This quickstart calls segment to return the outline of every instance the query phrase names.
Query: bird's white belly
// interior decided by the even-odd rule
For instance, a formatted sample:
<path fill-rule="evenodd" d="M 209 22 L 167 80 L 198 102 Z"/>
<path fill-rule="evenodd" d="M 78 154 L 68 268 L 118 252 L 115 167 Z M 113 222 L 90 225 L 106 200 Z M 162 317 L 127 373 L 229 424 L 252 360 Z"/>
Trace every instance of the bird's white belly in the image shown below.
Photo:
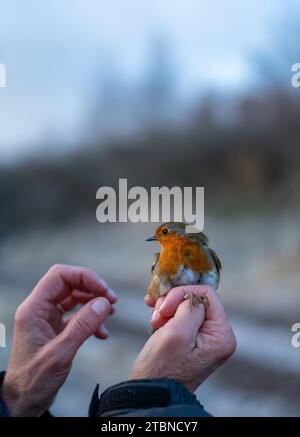
<path fill-rule="evenodd" d="M 202 275 L 189 269 L 183 267 L 180 271 L 172 281 L 173 284 L 177 286 L 182 285 L 193 285 L 197 284 L 202 285 L 208 285 L 212 286 L 217 289 L 219 277 L 216 271 L 212 270 L 206 274 Z"/>
<path fill-rule="evenodd" d="M 177 286 L 186 285 L 209 285 L 216 289 L 218 288 L 219 282 L 219 276 L 216 271 L 213 270 L 203 275 L 199 275 L 199 273 L 193 271 L 193 270 L 182 267 L 174 278 L 173 276 L 172 280 L 165 277 L 163 278 L 155 274 L 155 279 L 158 283 L 159 293 L 162 296 L 166 295 L 170 289 Z"/>

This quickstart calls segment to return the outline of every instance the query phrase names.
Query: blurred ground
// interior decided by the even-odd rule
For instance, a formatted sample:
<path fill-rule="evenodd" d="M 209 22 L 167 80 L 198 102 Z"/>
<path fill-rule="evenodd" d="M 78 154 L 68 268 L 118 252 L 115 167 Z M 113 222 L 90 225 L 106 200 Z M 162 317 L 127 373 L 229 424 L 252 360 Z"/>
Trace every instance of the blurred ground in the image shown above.
<path fill-rule="evenodd" d="M 300 308 L 299 291 L 300 273 L 299 269 L 300 251 L 299 216 L 295 213 L 270 217 L 266 216 L 219 220 L 215 217 L 207 217 L 205 231 L 211 238 L 211 245 L 219 254 L 223 263 L 223 273 L 220 291 L 223 301 L 230 316 L 238 341 L 238 351 L 233 358 L 202 385 L 198 393 L 198 398 L 211 413 L 216 415 L 279 416 L 288 415 L 299 416 L 300 392 L 299 366 L 300 352 L 291 346 L 291 325 L 299 320 Z M 53 411 L 56 415 L 86 415 L 89 399 L 96 383 L 100 383 L 101 389 L 127 378 L 134 360 L 148 335 L 149 310 L 142 303 L 148 281 L 152 255 L 156 250 L 155 243 L 146 243 L 145 239 L 154 232 L 155 225 L 129 224 L 101 225 L 93 221 L 82 221 L 67 227 L 43 229 L 16 234 L 2 242 L 0 250 L 0 290 L 1 296 L 0 321 L 7 324 L 8 334 L 11 338 L 13 314 L 16 307 L 27 295 L 35 283 L 51 264 L 58 262 L 85 265 L 96 269 L 120 295 L 117 315 L 109 323 L 111 335 L 109 340 L 101 343 L 93 338 L 82 348 L 75 362 L 70 378 L 56 401 Z M 1 350 L 1 368 L 5 367 L 9 348 Z"/>

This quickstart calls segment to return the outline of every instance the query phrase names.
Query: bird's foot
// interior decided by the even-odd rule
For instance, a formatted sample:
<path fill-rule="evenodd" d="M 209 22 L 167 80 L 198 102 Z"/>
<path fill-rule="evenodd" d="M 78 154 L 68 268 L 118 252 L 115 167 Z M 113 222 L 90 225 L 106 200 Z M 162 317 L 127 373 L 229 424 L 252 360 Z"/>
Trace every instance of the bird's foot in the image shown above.
<path fill-rule="evenodd" d="M 203 304 L 206 311 L 208 309 L 209 305 L 209 301 L 207 297 L 208 296 L 198 296 L 192 293 L 187 293 L 184 297 L 185 300 L 188 300 L 189 304 L 189 306 L 192 310 L 193 307 L 197 307 L 198 305 Z"/>

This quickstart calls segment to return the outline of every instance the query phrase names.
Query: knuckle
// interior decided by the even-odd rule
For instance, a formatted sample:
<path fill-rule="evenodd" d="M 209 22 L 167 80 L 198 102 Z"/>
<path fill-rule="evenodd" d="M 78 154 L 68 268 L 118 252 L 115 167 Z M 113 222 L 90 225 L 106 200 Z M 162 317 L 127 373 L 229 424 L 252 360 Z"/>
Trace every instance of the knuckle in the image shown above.
<path fill-rule="evenodd" d="M 83 280 L 83 276 L 86 276 L 94 279 L 95 280 L 99 279 L 99 276 L 96 271 L 88 267 L 81 267 L 81 272 L 82 282 Z"/>
<path fill-rule="evenodd" d="M 56 274 L 60 274 L 61 272 L 65 267 L 65 265 L 61 264 L 54 264 L 54 266 L 53 264 L 49 270 L 49 273 Z"/>
<path fill-rule="evenodd" d="M 227 346 L 226 350 L 228 358 L 234 354 L 236 350 L 237 346 L 237 343 L 236 338 L 233 332 L 232 330 L 228 340 L 227 342 Z"/>
<path fill-rule="evenodd" d="M 235 352 L 237 347 L 237 343 L 236 338 L 232 330 L 230 328 L 230 331 L 224 336 L 222 344 L 219 350 L 220 354 L 219 358 L 222 360 L 226 360 L 230 358 Z"/>
<path fill-rule="evenodd" d="M 74 323 L 74 328 L 77 332 L 84 333 L 90 330 L 90 325 L 88 321 L 85 318 L 81 317 L 76 317 L 78 318 L 74 318 L 73 325 Z"/>
<path fill-rule="evenodd" d="M 92 269 L 88 267 L 81 267 L 82 272 L 83 272 L 90 275 L 96 275 L 95 271 Z"/>
<path fill-rule="evenodd" d="M 25 324 L 29 321 L 30 317 L 27 310 L 25 305 L 23 304 L 21 304 L 17 309 L 15 313 L 15 320 L 16 324 L 20 324 L 24 325 Z"/>
<path fill-rule="evenodd" d="M 174 336 L 172 332 L 173 331 L 165 330 L 163 331 L 162 331 L 160 339 L 161 341 L 162 346 L 165 347 L 172 346 L 174 343 Z"/>
<path fill-rule="evenodd" d="M 172 348 L 176 345 L 180 345 L 185 344 L 187 340 L 185 334 L 181 332 L 179 333 L 172 329 L 169 330 L 165 329 L 162 335 L 162 342 L 165 348 Z"/>

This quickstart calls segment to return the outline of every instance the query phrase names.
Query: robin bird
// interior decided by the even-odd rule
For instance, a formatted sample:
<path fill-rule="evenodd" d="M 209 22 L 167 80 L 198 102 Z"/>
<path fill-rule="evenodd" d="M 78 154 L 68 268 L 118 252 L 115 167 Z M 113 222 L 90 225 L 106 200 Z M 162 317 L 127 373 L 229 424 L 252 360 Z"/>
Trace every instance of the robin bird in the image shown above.
<path fill-rule="evenodd" d="M 173 287 L 183 285 L 207 284 L 212 286 L 217 290 L 220 280 L 221 263 L 217 255 L 208 245 L 208 239 L 202 232 L 196 233 L 186 233 L 186 224 L 179 222 L 169 222 L 163 224 L 157 228 L 155 235 L 145 241 L 156 241 L 160 243 L 161 247 L 161 252 L 155 254 L 155 258 L 151 269 L 152 277 L 147 292 L 151 299 L 155 301 L 161 296 L 165 296 Z M 192 294 L 188 294 L 184 297 L 190 302 L 190 306 L 196 306 L 201 303 L 207 308 L 209 303 L 206 297 L 200 297 Z"/>

